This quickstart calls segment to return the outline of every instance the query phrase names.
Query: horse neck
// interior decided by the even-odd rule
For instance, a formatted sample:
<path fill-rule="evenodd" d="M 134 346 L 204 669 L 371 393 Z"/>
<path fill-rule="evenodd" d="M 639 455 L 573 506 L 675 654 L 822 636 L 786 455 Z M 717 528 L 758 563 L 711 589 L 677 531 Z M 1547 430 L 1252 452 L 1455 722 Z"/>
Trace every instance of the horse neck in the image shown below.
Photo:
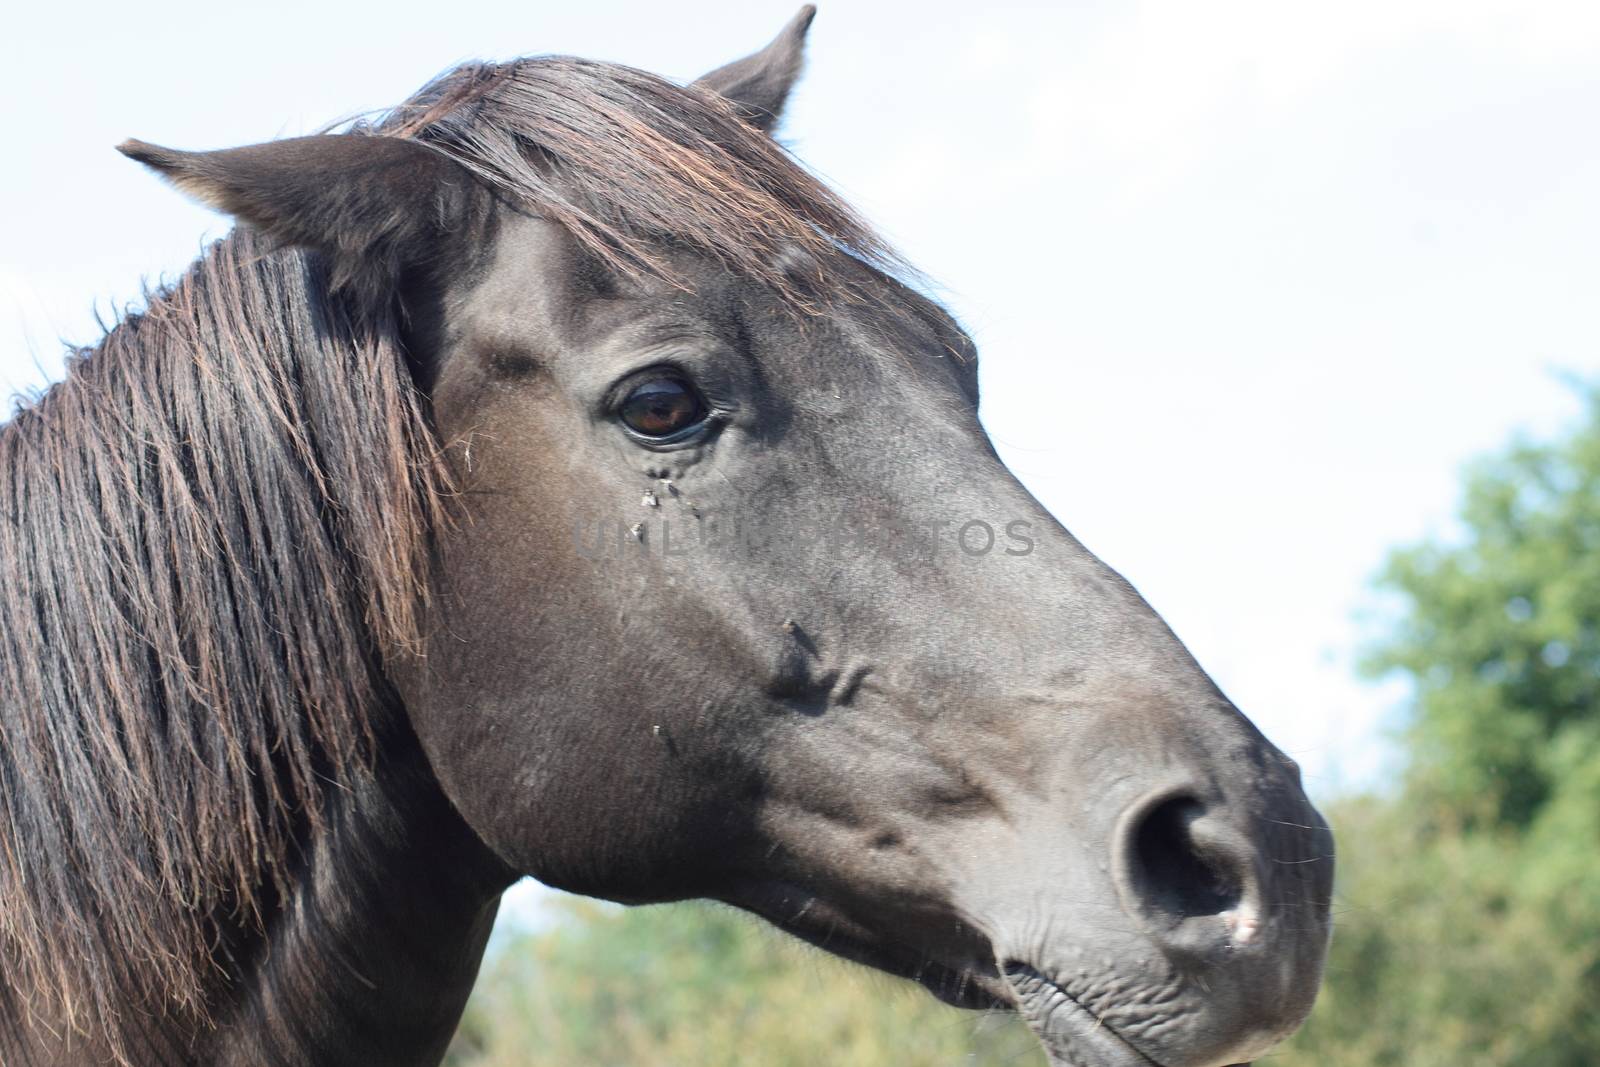
<path fill-rule="evenodd" d="M 156 1027 L 132 1036 L 131 1062 L 162 1067 L 321 1067 L 435 1067 L 442 1059 L 475 979 L 502 892 L 514 877 L 466 827 L 414 751 L 396 756 L 386 745 L 377 774 L 330 802 L 328 829 L 311 846 L 290 898 L 268 908 L 264 932 L 238 933 L 219 952 L 219 966 L 232 977 L 214 1000 L 213 1025 L 201 1030 Z M 107 1062 L 104 1050 L 52 1036 L 49 1024 L 28 1018 L 0 984 L 0 1032 L 0 1061 L 7 1067 L 70 1067 Z"/>

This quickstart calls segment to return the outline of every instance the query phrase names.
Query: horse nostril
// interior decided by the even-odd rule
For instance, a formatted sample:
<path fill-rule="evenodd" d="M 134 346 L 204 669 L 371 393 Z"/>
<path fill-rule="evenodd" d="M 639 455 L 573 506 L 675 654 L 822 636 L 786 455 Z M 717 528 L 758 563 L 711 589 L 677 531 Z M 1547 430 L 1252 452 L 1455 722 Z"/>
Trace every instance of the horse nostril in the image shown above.
<path fill-rule="evenodd" d="M 1204 804 L 1192 797 L 1178 794 L 1151 807 L 1130 827 L 1131 841 L 1126 842 L 1127 874 L 1142 911 L 1167 924 L 1175 925 L 1187 919 L 1237 912 L 1244 893 L 1243 859 L 1220 835 L 1210 832 Z"/>

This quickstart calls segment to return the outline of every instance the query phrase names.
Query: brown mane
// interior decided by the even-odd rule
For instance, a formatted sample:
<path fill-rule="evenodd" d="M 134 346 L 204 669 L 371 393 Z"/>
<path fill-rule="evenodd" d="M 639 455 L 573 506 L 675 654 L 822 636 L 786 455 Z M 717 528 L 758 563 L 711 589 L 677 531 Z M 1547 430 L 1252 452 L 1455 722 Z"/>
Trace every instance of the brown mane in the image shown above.
<path fill-rule="evenodd" d="M 218 242 L 185 276 L 72 360 L 68 378 L 0 430 L 0 972 L 19 1009 L 94 1038 L 125 1062 L 130 1014 L 206 1021 L 222 976 L 215 946 L 228 928 L 259 926 L 262 908 L 289 892 L 296 856 L 322 824 L 325 795 L 369 772 L 389 699 L 384 663 L 415 648 L 433 532 L 444 517 L 449 476 L 408 370 L 399 313 L 357 314 L 329 295 L 316 259 L 271 248 L 243 228 Z M 504 195 L 556 222 L 618 272 L 671 277 L 663 251 L 686 247 L 776 288 L 798 308 L 814 308 L 840 289 L 839 256 L 890 266 L 896 260 L 844 204 L 716 96 L 625 68 L 557 57 L 456 69 L 367 130 L 370 134 L 420 138 L 457 159 Z"/>
<path fill-rule="evenodd" d="M 842 199 L 804 170 L 779 143 L 748 126 L 729 102 L 709 91 L 681 87 L 632 68 L 569 57 L 542 57 L 504 65 L 468 64 L 436 80 L 374 127 L 377 133 L 421 139 L 456 159 L 492 187 L 562 226 L 606 264 L 621 274 L 673 278 L 662 252 L 668 247 L 687 248 L 774 288 L 804 310 L 828 305 L 848 288 L 834 266 L 841 252 L 898 274 L 909 269 Z"/>

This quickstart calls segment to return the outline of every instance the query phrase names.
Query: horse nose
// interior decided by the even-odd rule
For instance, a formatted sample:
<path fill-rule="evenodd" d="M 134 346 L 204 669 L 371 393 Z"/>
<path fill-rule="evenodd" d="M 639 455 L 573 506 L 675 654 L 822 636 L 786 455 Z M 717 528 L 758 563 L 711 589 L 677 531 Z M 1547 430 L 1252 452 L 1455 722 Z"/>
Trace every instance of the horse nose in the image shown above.
<path fill-rule="evenodd" d="M 1257 936 L 1262 923 L 1259 851 L 1233 824 L 1221 802 L 1202 800 L 1200 791 L 1180 788 L 1149 794 L 1131 806 L 1118 821 L 1113 838 L 1113 875 L 1123 906 L 1160 949 L 1171 954 L 1208 955 L 1215 950 L 1246 945 Z"/>

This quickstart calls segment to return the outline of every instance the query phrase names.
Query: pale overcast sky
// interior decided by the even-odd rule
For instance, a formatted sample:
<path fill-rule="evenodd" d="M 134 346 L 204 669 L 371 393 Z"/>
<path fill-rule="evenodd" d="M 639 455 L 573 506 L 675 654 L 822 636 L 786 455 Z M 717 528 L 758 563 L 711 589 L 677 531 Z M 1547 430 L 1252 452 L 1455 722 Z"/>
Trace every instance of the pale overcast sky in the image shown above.
<path fill-rule="evenodd" d="M 933 277 L 983 349 L 985 419 L 1010 464 L 1067 526 L 1144 591 L 1247 714 L 1305 765 L 1314 793 L 1385 780 L 1383 733 L 1405 693 L 1359 682 L 1351 666 L 1371 577 L 1390 545 L 1449 528 L 1461 463 L 1520 429 L 1549 434 L 1566 424 L 1578 407 L 1552 372 L 1596 368 L 1600 330 L 1600 3 L 1397 0 L 901 4 L 823 1 L 784 139 L 874 219 Z M 764 43 L 798 5 L 751 0 L 677 3 L 457 1 L 371 4 L 34 4 L 10 15 L 0 79 L 9 149 L 0 176 L 0 390 L 32 389 L 60 372 L 58 339 L 93 341 L 94 316 L 138 298 L 141 279 L 176 274 L 227 222 L 188 203 L 110 149 L 128 135 L 194 149 L 310 132 L 334 119 L 397 102 L 436 72 L 462 59 L 559 51 L 621 61 L 685 80 Z"/>

